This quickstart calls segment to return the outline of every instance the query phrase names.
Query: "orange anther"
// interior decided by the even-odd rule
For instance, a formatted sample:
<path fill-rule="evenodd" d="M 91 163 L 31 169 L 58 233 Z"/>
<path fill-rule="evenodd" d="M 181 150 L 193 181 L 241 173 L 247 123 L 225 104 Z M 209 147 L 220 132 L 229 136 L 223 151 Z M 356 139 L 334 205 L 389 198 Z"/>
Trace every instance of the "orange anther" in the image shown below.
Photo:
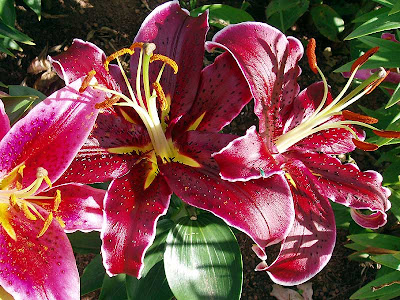
<path fill-rule="evenodd" d="M 171 67 L 173 68 L 175 75 L 178 71 L 178 66 L 176 62 L 168 57 L 163 55 L 157 54 L 153 54 L 150 59 L 150 63 L 152 63 L 154 61 L 161 61 L 167 64 Z"/>
<path fill-rule="evenodd" d="M 374 151 L 378 149 L 379 147 L 378 145 L 362 141 L 358 140 L 353 138 L 352 140 L 355 146 L 360 149 L 366 151 Z"/>
<path fill-rule="evenodd" d="M 351 70 L 351 72 L 353 72 L 355 68 L 362 65 L 363 64 L 373 55 L 379 50 L 379 47 L 375 47 L 369 50 L 357 59 L 356 60 L 352 65 Z"/>
<path fill-rule="evenodd" d="M 307 55 L 309 65 L 312 71 L 316 74 L 318 73 L 317 65 L 317 61 L 315 52 L 316 46 L 316 42 L 314 38 L 311 38 L 308 43 L 306 51 L 306 55 Z"/>
<path fill-rule="evenodd" d="M 128 48 L 133 51 L 134 51 L 135 48 L 143 48 L 143 44 L 145 43 L 139 42 L 135 42 Z"/>
<path fill-rule="evenodd" d="M 159 101 L 160 107 L 162 111 L 166 110 L 168 107 L 168 103 L 164 92 L 161 86 L 158 82 L 154 82 L 152 86 L 154 87 L 152 88 L 156 91 L 157 97 L 157 98 Z"/>
<path fill-rule="evenodd" d="M 120 56 L 125 55 L 123 54 L 128 54 L 133 55 L 135 51 L 129 48 L 123 48 L 113 53 L 109 56 L 107 57 L 105 62 L 104 63 L 104 69 L 105 67 L 106 71 L 109 71 L 109 63 L 113 60 Z"/>
<path fill-rule="evenodd" d="M 96 73 L 96 71 L 95 70 L 91 70 L 86 76 L 82 83 L 81 88 L 80 86 L 79 92 L 82 93 L 86 90 L 89 85 L 91 80 L 92 80 Z"/>
<path fill-rule="evenodd" d="M 400 132 L 396 131 L 377 130 L 373 130 L 373 133 L 377 135 L 378 136 L 386 138 L 400 138 Z"/>
<path fill-rule="evenodd" d="M 366 92 L 366 95 L 371 93 L 374 89 L 380 85 L 388 75 L 390 72 L 391 71 L 387 70 L 385 75 L 378 79 L 373 82 L 364 89 L 368 89 L 369 88 L 368 92 Z"/>
<path fill-rule="evenodd" d="M 379 120 L 375 118 L 368 116 L 363 115 L 346 110 L 343 110 L 342 112 L 342 116 L 343 116 L 345 120 L 358 121 L 368 124 L 374 124 L 378 123 Z"/>
<path fill-rule="evenodd" d="M 120 97 L 116 95 L 114 95 L 110 98 L 107 98 L 105 101 L 98 103 L 95 104 L 95 108 L 98 109 L 99 109 L 109 108 L 120 100 Z"/>

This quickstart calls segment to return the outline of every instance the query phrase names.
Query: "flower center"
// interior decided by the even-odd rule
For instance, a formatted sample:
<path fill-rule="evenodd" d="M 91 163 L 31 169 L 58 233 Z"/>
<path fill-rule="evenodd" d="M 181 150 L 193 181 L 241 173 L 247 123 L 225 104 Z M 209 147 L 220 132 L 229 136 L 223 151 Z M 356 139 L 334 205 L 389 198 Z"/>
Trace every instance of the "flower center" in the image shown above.
<path fill-rule="evenodd" d="M 380 84 L 389 72 L 382 69 L 375 73 L 347 95 L 344 96 L 354 78 L 355 74 L 363 63 L 371 56 L 379 50 L 376 48 L 372 49 L 356 60 L 352 67 L 352 72 L 344 88 L 332 102 L 325 106 L 328 94 L 328 85 L 325 77 L 317 65 L 315 55 L 315 40 L 311 39 L 307 48 L 307 54 L 310 67 L 315 73 L 319 73 L 322 78 L 324 86 L 324 93 L 321 102 L 314 112 L 305 120 L 301 124 L 285 133 L 276 139 L 275 145 L 279 153 L 283 153 L 289 148 L 305 138 L 320 131 L 336 128 L 341 128 L 347 130 L 354 136 L 353 141 L 356 147 L 360 148 L 367 151 L 375 150 L 379 147 L 377 145 L 368 143 L 361 141 L 356 133 L 350 126 L 357 125 L 372 129 L 375 134 L 379 136 L 391 138 L 396 138 L 400 137 L 398 132 L 380 130 L 370 125 L 379 122 L 376 119 L 350 112 L 351 111 L 343 110 L 366 94 L 368 94 Z M 343 116 L 336 121 L 331 120 L 336 116 Z"/>
<path fill-rule="evenodd" d="M 22 164 L 13 169 L 9 174 L 0 181 L 0 224 L 12 239 L 16 240 L 16 235 L 13 227 L 10 222 L 10 217 L 9 212 L 12 207 L 17 211 L 22 211 L 22 212 L 26 218 L 32 221 L 36 221 L 38 218 L 44 222 L 43 227 L 36 237 L 40 237 L 47 231 L 53 219 L 53 214 L 51 211 L 46 219 L 42 216 L 35 206 L 34 204 L 43 205 L 50 205 L 53 200 L 53 211 L 57 211 L 58 208 L 61 201 L 61 193 L 58 189 L 54 197 L 44 196 L 35 196 L 43 181 L 44 181 L 51 187 L 51 182 L 48 176 L 48 172 L 44 168 L 38 167 L 36 175 L 36 179 L 32 184 L 27 187 L 22 189 L 22 185 L 23 169 L 26 167 Z M 62 221 L 59 220 L 61 225 L 63 225 Z"/>

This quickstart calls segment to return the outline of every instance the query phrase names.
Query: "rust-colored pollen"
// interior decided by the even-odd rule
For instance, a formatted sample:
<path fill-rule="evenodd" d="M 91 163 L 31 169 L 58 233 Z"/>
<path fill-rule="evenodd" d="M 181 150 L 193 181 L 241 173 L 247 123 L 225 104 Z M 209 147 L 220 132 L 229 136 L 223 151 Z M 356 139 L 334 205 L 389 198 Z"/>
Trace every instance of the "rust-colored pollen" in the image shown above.
<path fill-rule="evenodd" d="M 353 142 L 356 147 L 362 150 L 367 151 L 374 151 L 378 149 L 379 147 L 378 145 L 362 141 L 356 139 L 352 139 Z"/>
<path fill-rule="evenodd" d="M 123 48 L 113 53 L 109 56 L 107 57 L 105 62 L 104 63 L 104 69 L 105 67 L 106 71 L 109 71 L 109 63 L 118 57 L 124 55 L 124 54 L 128 54 L 133 55 L 135 51 L 129 48 Z"/>
<path fill-rule="evenodd" d="M 386 138 L 400 138 L 400 132 L 396 131 L 377 130 L 373 130 L 373 133 L 377 135 L 378 136 Z"/>
<path fill-rule="evenodd" d="M 79 92 L 82 93 L 86 90 L 89 85 L 91 80 L 92 80 L 96 73 L 96 71 L 95 70 L 91 70 L 86 76 L 82 83 L 81 88 L 80 86 Z"/>
<path fill-rule="evenodd" d="M 373 82 L 364 89 L 370 88 L 366 94 L 366 95 L 369 94 L 376 88 L 381 84 L 388 75 L 390 72 L 390 70 L 387 70 L 385 75 L 382 77 Z"/>
<path fill-rule="evenodd" d="M 353 112 L 347 110 L 343 110 L 342 112 L 342 116 L 343 116 L 345 120 L 358 121 L 368 124 L 374 124 L 378 123 L 379 120 L 375 118 L 368 116 L 363 115 Z"/>
<path fill-rule="evenodd" d="M 152 63 L 154 61 L 161 61 L 169 65 L 174 70 L 174 74 L 177 74 L 178 70 L 178 66 L 176 62 L 170 58 L 166 56 L 158 54 L 153 54 L 150 59 L 150 63 Z"/>
<path fill-rule="evenodd" d="M 352 65 L 351 70 L 351 72 L 353 72 L 355 68 L 362 65 L 363 64 L 373 55 L 379 50 L 379 47 L 375 47 L 369 50 L 357 59 L 356 60 Z"/>
<path fill-rule="evenodd" d="M 306 55 L 307 55 L 309 65 L 312 71 L 316 74 L 318 73 L 317 65 L 317 61 L 315 52 L 316 46 L 316 42 L 314 38 L 311 38 L 308 43 L 306 51 Z"/>
<path fill-rule="evenodd" d="M 168 103 L 164 92 L 161 86 L 158 82 L 154 82 L 152 86 L 153 86 L 154 90 L 155 90 L 157 95 L 157 99 L 159 100 L 160 107 L 163 111 L 167 109 L 168 105 Z"/>
<path fill-rule="evenodd" d="M 143 48 L 144 43 L 142 42 L 135 42 L 128 48 L 132 51 L 134 51 L 135 48 Z"/>
<path fill-rule="evenodd" d="M 95 108 L 98 109 L 99 109 L 109 108 L 120 100 L 120 97 L 116 95 L 114 95 L 110 98 L 107 98 L 105 101 L 98 103 L 95 104 Z"/>

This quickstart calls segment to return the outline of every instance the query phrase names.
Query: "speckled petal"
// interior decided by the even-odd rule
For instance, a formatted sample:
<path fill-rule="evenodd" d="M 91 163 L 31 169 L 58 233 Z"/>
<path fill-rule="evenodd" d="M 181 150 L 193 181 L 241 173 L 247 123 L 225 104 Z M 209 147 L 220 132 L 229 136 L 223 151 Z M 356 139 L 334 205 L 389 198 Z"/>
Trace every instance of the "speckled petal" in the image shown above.
<path fill-rule="evenodd" d="M 223 179 L 231 181 L 246 181 L 252 179 L 257 179 L 263 177 L 268 177 L 282 172 L 281 171 L 271 154 L 266 147 L 261 137 L 257 134 L 255 126 L 253 126 L 249 129 L 248 129 L 245 136 L 236 139 L 230 143 L 220 151 L 212 155 L 217 162 L 220 169 L 220 174 Z"/>
<path fill-rule="evenodd" d="M 21 212 L 17 213 L 12 210 L 11 215 L 12 219 L 11 223 L 13 226 L 17 236 L 17 241 L 14 241 L 0 226 L 0 259 L 2 263 L 0 265 L 0 285 L 17 300 L 76 300 L 80 298 L 79 287 L 79 276 L 71 246 L 68 239 L 57 221 L 53 220 L 50 226 L 43 236 L 39 238 L 36 237 L 43 227 L 43 222 L 39 220 L 35 221 L 28 220 Z M 36 208 L 46 217 L 47 213 L 38 207 Z"/>
<path fill-rule="evenodd" d="M 370 217 L 373 225 L 368 227 L 375 229 L 382 226 L 386 223 L 386 212 L 390 207 L 390 202 L 388 199 L 390 192 L 387 188 L 382 187 L 382 177 L 379 173 L 372 171 L 361 172 L 355 164 L 342 164 L 339 160 L 328 155 L 315 153 L 290 152 L 285 154 L 286 157 L 301 160 L 311 171 L 318 179 L 321 187 L 321 191 L 333 201 L 355 209 L 366 209 L 375 212 L 379 212 L 383 216 L 371 215 Z M 359 225 L 363 226 L 367 223 L 360 221 Z M 355 222 L 359 219 L 355 217 Z M 368 219 L 367 215 L 363 216 Z M 377 220 L 373 223 L 372 220 Z"/>
<path fill-rule="evenodd" d="M 166 213 L 169 203 L 171 192 L 168 186 L 165 182 L 162 176 L 157 176 L 149 187 L 144 190 L 144 184 L 147 172 L 149 172 L 152 164 L 144 160 L 142 162 L 133 167 L 130 173 L 112 182 L 107 193 L 104 204 L 105 218 L 101 235 L 103 243 L 102 248 L 103 262 L 108 274 L 113 275 L 124 273 L 140 278 L 140 273 L 144 266 L 143 261 L 144 256 L 147 249 L 152 243 L 155 237 L 155 229 L 158 218 Z"/>
<path fill-rule="evenodd" d="M 2 101 L 0 99 L 0 141 L 4 136 L 10 129 L 10 122 L 8 117 L 5 111 L 4 105 Z"/>
<path fill-rule="evenodd" d="M 160 82 L 166 95 L 172 99 L 171 108 L 169 119 L 172 120 L 185 114 L 190 108 L 195 98 L 198 88 L 200 77 L 200 73 L 203 66 L 204 46 L 205 36 L 208 29 L 208 23 L 207 21 L 208 13 L 205 13 L 198 17 L 190 17 L 187 11 L 180 8 L 178 1 L 171 1 L 159 6 L 153 10 L 143 23 L 135 39 L 135 42 L 150 42 L 155 43 L 157 48 L 155 52 L 175 60 L 179 68 L 178 74 L 174 75 L 172 69 L 168 67 L 165 68 Z M 150 81 L 154 82 L 158 74 L 162 64 L 159 62 L 153 62 L 150 67 Z M 132 78 L 136 78 L 136 73 L 139 54 L 138 50 L 131 58 L 131 70 Z"/>
<path fill-rule="evenodd" d="M 189 112 L 182 117 L 174 128 L 174 132 L 178 134 L 193 125 L 196 121 L 201 120 L 196 130 L 212 132 L 217 132 L 232 121 L 240 112 L 244 106 L 249 102 L 252 97 L 246 81 L 232 56 L 228 53 L 224 53 L 216 58 L 215 62 L 204 69 L 201 74 L 200 86 L 194 103 Z"/>
<path fill-rule="evenodd" d="M 318 191 L 318 182 L 306 167 L 301 162 L 297 161 L 286 165 L 286 168 L 292 179 L 295 185 L 291 184 L 291 188 L 295 204 L 295 221 L 289 233 L 286 238 L 282 243 L 280 252 L 277 258 L 270 266 L 265 268 L 273 281 L 281 285 L 298 285 L 308 280 L 318 273 L 329 261 L 335 244 L 336 236 L 336 232 L 334 215 L 328 199 Z"/>
<path fill-rule="evenodd" d="M 103 98 L 103 93 L 89 89 L 81 95 L 78 91 L 83 79 L 79 79 L 68 86 L 54 93 L 35 107 L 30 113 L 14 125 L 0 142 L 0 178 L 8 173 L 19 164 L 25 163 L 24 180 L 25 185 L 32 183 L 36 178 L 36 171 L 38 167 L 46 168 L 53 183 L 66 169 L 87 138 L 97 117 L 98 110 L 93 106 Z"/>
<path fill-rule="evenodd" d="M 49 190 L 40 194 L 40 196 L 55 196 L 57 190 L 61 191 L 61 202 L 57 211 L 53 213 L 56 218 L 60 218 L 62 222 L 65 226 L 64 231 L 68 233 L 77 231 L 78 230 L 85 232 L 94 231 L 92 230 L 100 231 L 102 227 L 103 215 L 103 202 L 106 192 L 105 190 L 93 188 L 89 186 L 78 184 L 65 184 L 67 185 L 56 186 Z M 49 211 L 53 211 L 54 206 L 52 201 L 49 205 L 40 205 Z"/>
<path fill-rule="evenodd" d="M 260 124 L 259 128 L 261 135 L 267 137 L 268 146 L 271 150 L 272 139 L 278 134 L 281 129 L 281 110 L 285 107 L 289 106 L 299 91 L 299 87 L 297 83 L 297 78 L 300 73 L 300 69 L 297 64 L 298 60 L 303 56 L 303 48 L 301 42 L 292 37 L 286 38 L 284 34 L 273 27 L 263 23 L 251 22 L 246 22 L 240 24 L 228 26 L 216 34 L 211 42 L 206 43 L 206 49 L 211 50 L 216 47 L 221 47 L 231 52 L 237 61 L 245 76 L 249 84 L 255 100 L 255 112 L 260 120 Z"/>
<path fill-rule="evenodd" d="M 49 57 L 53 67 L 57 73 L 65 82 L 68 85 L 79 78 L 88 74 L 91 70 L 95 70 L 96 74 L 95 76 L 98 82 L 116 90 L 119 90 L 118 85 L 111 75 L 106 71 L 103 65 L 106 57 L 103 51 L 94 44 L 78 39 L 74 39 L 73 43 L 68 49 L 68 50 L 54 57 Z"/>
<path fill-rule="evenodd" d="M 261 248 L 278 242 L 284 238 L 291 226 L 294 216 L 293 202 L 287 183 L 282 174 L 269 177 L 245 182 L 231 182 L 220 179 L 217 163 L 209 156 L 220 147 L 216 141 L 224 139 L 226 135 L 192 131 L 186 134 L 186 142 L 180 141 L 180 152 L 193 158 L 200 163 L 201 167 L 196 168 L 180 163 L 171 163 L 158 166 L 161 172 L 175 194 L 189 204 L 209 211 L 223 219 L 230 225 L 236 227 L 249 235 Z"/>

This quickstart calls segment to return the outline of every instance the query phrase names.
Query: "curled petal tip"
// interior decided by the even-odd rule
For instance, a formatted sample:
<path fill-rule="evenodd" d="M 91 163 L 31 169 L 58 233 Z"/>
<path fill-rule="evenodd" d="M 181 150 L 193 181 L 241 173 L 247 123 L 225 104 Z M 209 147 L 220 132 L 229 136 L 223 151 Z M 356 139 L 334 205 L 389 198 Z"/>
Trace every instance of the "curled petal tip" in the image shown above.
<path fill-rule="evenodd" d="M 265 261 L 260 262 L 255 268 L 255 271 L 264 271 L 268 269 L 268 265 L 267 264 Z"/>

